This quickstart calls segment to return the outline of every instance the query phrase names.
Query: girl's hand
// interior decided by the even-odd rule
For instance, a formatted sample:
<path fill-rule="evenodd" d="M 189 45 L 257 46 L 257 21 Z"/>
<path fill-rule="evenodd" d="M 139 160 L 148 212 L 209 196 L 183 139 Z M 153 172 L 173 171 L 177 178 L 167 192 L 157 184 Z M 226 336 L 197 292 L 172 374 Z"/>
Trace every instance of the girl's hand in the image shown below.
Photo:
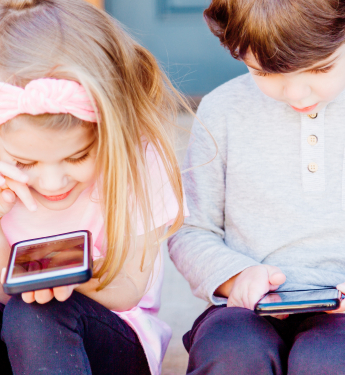
<path fill-rule="evenodd" d="M 46 289 L 22 293 L 22 298 L 24 302 L 29 303 L 36 302 L 40 304 L 44 304 L 49 302 L 55 297 L 58 301 L 62 302 L 68 299 L 71 295 L 75 288 L 79 287 L 79 284 L 73 284 L 75 285 L 70 285 L 52 288 L 53 289 Z M 1 272 L 1 284 L 5 283 L 6 268 L 3 268 Z"/>
<path fill-rule="evenodd" d="M 0 186 L 1 190 L 0 195 L 0 218 L 6 214 L 11 210 L 15 203 L 18 196 L 25 206 L 31 211 L 35 211 L 37 207 L 36 203 L 26 183 L 29 181 L 29 177 L 25 174 L 18 168 L 14 166 L 4 162 L 0 162 Z"/>
<path fill-rule="evenodd" d="M 267 292 L 275 290 L 286 281 L 286 277 L 278 267 L 266 265 L 251 266 L 238 274 L 235 280 L 227 302 L 227 307 L 243 307 L 252 310 L 254 310 L 255 305 Z"/>
<path fill-rule="evenodd" d="M 49 302 L 55 297 L 58 301 L 62 302 L 68 299 L 71 295 L 74 289 L 80 286 L 76 284 L 72 285 L 57 287 L 50 289 L 46 289 L 28 292 L 22 293 L 22 298 L 24 302 L 29 303 L 36 302 L 40 304 L 44 304 Z"/>

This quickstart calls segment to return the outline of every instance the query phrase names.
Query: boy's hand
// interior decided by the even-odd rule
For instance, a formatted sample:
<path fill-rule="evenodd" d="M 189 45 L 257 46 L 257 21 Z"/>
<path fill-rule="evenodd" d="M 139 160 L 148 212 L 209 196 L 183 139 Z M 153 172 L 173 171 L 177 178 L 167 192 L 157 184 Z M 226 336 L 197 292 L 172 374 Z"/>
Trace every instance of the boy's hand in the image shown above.
<path fill-rule="evenodd" d="M 229 296 L 227 306 L 230 307 L 243 307 L 252 310 L 254 310 L 255 305 L 267 292 L 275 290 L 286 281 L 286 277 L 278 267 L 266 265 L 251 266 L 238 274 L 235 280 Z"/>
<path fill-rule="evenodd" d="M 339 309 L 327 312 L 330 313 L 344 313 L 345 311 L 345 299 L 343 299 L 339 308 Z M 336 286 L 337 289 L 343 293 L 341 294 L 345 294 L 345 283 L 343 283 Z"/>

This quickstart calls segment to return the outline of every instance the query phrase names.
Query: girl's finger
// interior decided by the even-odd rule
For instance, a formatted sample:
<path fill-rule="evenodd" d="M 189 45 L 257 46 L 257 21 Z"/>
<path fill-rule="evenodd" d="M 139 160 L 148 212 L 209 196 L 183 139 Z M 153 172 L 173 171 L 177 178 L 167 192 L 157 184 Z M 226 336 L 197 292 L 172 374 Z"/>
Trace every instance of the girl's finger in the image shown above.
<path fill-rule="evenodd" d="M 16 196 L 11 190 L 7 189 L 0 193 L 0 199 L 1 215 L 4 215 L 10 211 L 14 205 L 16 200 Z"/>
<path fill-rule="evenodd" d="M 70 297 L 73 292 L 73 290 L 78 286 L 76 285 L 70 285 L 66 286 L 56 287 L 53 289 L 55 298 L 59 301 L 62 302 L 66 300 Z"/>
<path fill-rule="evenodd" d="M 32 291 L 28 292 L 22 293 L 22 297 L 23 301 L 27 303 L 31 303 L 35 301 L 35 298 L 34 291 Z"/>
<path fill-rule="evenodd" d="M 50 301 L 54 298 L 54 294 L 52 289 L 44 289 L 42 290 L 38 290 L 34 292 L 35 294 L 35 299 L 37 303 L 42 304 L 48 303 Z"/>
<path fill-rule="evenodd" d="M 5 202 L 10 204 L 15 202 L 16 198 L 16 195 L 10 189 L 6 189 L 1 192 L 1 194 Z"/>
<path fill-rule="evenodd" d="M 0 172 L 3 176 L 8 177 L 13 180 L 23 183 L 27 183 L 29 179 L 29 177 L 18 168 L 10 164 L 0 161 Z"/>
<path fill-rule="evenodd" d="M 19 198 L 28 209 L 30 211 L 36 211 L 37 209 L 37 205 L 33 197 L 32 196 L 28 186 L 22 183 L 6 178 L 6 182 L 8 186 Z"/>

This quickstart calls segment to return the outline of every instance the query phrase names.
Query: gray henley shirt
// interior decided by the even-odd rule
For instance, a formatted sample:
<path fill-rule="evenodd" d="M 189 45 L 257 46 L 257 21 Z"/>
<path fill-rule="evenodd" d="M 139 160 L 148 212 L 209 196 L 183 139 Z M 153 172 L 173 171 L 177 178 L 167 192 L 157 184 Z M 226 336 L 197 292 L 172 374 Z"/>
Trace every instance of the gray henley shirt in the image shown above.
<path fill-rule="evenodd" d="M 342 93 L 313 119 L 304 114 L 298 113 L 284 103 L 278 102 L 264 95 L 257 87 L 250 74 L 246 74 L 224 84 L 203 98 L 198 110 L 198 116 L 212 134 L 218 146 L 218 153 L 213 161 L 202 167 L 197 167 L 211 160 L 216 155 L 216 148 L 211 138 L 199 121 L 195 120 L 192 130 L 192 134 L 183 169 L 195 167 L 183 175 L 183 179 L 190 215 L 181 229 L 168 242 L 170 255 L 177 268 L 189 282 L 193 292 L 196 296 L 216 304 L 224 303 L 224 299 L 214 296 L 215 289 L 225 281 L 250 266 L 267 263 L 281 268 L 287 278 L 284 289 L 295 289 L 313 286 L 331 286 L 345 281 L 345 174 L 344 159 L 345 137 L 345 92 Z"/>

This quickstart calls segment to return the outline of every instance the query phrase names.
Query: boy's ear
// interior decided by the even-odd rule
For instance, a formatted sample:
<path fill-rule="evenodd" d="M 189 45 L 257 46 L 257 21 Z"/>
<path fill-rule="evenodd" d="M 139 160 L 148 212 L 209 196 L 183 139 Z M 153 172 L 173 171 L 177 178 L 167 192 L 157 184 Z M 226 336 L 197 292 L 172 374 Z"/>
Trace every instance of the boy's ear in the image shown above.
<path fill-rule="evenodd" d="M 103 0 L 85 0 L 88 2 L 102 9 L 104 8 L 104 4 Z"/>

